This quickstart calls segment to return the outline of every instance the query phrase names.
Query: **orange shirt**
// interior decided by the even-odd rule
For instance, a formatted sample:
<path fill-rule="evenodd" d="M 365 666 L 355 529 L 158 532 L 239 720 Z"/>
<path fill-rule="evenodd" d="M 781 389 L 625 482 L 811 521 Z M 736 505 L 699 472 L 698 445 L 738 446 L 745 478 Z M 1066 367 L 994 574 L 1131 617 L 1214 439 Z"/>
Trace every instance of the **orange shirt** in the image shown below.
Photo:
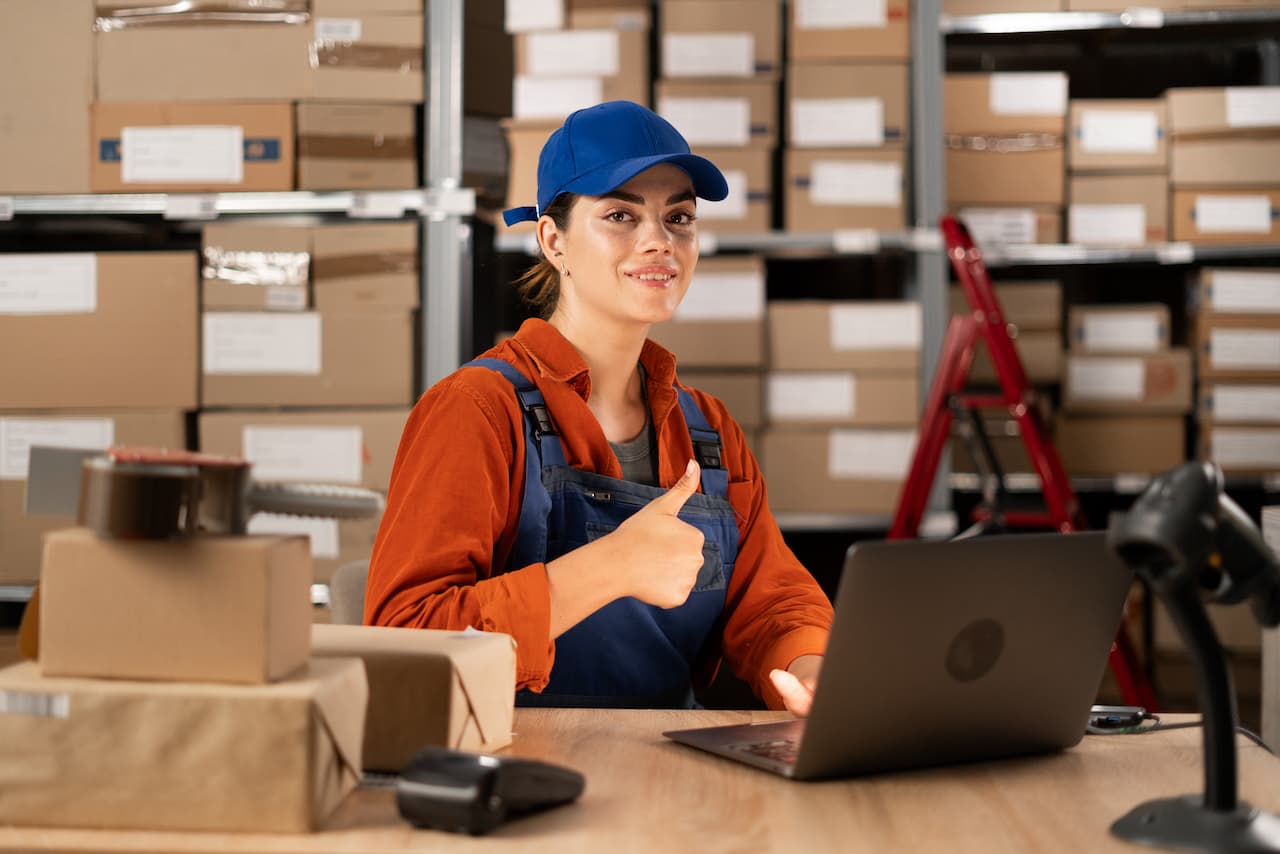
<path fill-rule="evenodd" d="M 525 478 L 524 416 L 510 382 L 489 368 L 470 368 L 455 372 L 429 389 L 415 405 L 406 424 L 392 472 L 386 508 L 372 553 L 364 615 L 367 624 L 459 630 L 468 627 L 511 634 L 517 640 L 517 687 L 540 691 L 549 681 L 556 646 L 550 635 L 550 598 L 544 562 L 503 572 L 516 536 Z M 739 551 L 728 589 L 719 648 L 711 651 L 697 682 L 709 683 L 722 656 L 773 709 L 783 706 L 767 675 L 772 668 L 785 668 L 799 655 L 824 653 L 832 618 L 831 605 L 815 581 L 787 547 L 769 509 L 762 474 L 738 426 L 719 399 L 690 388 L 708 423 L 722 435 L 722 461 L 729 474 L 728 498 L 738 515 Z M 546 321 L 528 320 L 516 335 L 484 355 L 512 363 L 540 389 L 558 429 L 569 466 L 621 479 L 620 465 L 587 402 L 591 386 L 587 366 L 574 346 Z M 641 352 L 657 446 L 660 485 L 670 489 L 694 454 L 673 385 L 676 367 L 673 354 L 648 340 Z"/>

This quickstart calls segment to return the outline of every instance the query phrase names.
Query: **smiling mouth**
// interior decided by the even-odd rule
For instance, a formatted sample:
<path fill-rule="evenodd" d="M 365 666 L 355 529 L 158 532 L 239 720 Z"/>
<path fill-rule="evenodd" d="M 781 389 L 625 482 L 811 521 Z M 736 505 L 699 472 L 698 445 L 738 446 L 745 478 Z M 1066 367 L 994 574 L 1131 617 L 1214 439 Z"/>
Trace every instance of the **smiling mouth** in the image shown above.
<path fill-rule="evenodd" d="M 629 277 L 653 286 L 662 286 L 669 285 L 675 278 L 675 274 L 663 274 L 647 273 L 645 274 L 627 274 Z"/>

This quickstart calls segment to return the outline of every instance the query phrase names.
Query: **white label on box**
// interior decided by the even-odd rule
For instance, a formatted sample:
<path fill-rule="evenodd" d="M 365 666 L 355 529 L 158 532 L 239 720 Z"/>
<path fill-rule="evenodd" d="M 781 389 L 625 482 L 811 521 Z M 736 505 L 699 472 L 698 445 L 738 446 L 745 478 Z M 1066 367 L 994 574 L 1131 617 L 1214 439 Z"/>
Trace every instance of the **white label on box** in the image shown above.
<path fill-rule="evenodd" d="M 991 75 L 989 87 L 989 104 L 991 112 L 998 115 L 1021 116 L 1065 115 L 1067 107 L 1068 80 L 1065 74 L 1058 72 L 1035 73 L 996 73 Z"/>
<path fill-rule="evenodd" d="M 1158 351 L 1161 347 L 1161 321 L 1155 314 L 1119 313 L 1091 313 L 1085 315 L 1082 326 L 1082 343 L 1085 350 L 1137 352 L 1146 353 Z"/>
<path fill-rule="evenodd" d="M 696 273 L 685 296 L 675 311 L 674 318 L 678 321 L 731 321 L 758 320 L 764 317 L 765 309 L 765 283 L 763 274 L 749 272 L 727 273 Z"/>
<path fill-rule="evenodd" d="M 745 98 L 664 97 L 659 101 L 658 112 L 665 118 L 684 136 L 691 146 L 705 145 L 744 146 L 750 142 L 751 117 L 749 100 Z"/>
<path fill-rule="evenodd" d="M 564 0 L 506 0 L 505 7 L 504 26 L 505 32 L 512 33 L 561 29 L 565 26 Z"/>
<path fill-rule="evenodd" d="M 1197 232 L 1205 234 L 1232 233 L 1255 234 L 1269 234 L 1271 227 L 1271 208 L 1269 196 L 1263 195 L 1198 195 L 1196 199 L 1194 215 Z"/>
<path fill-rule="evenodd" d="M 817 160 L 811 166 L 809 191 L 811 203 L 820 205 L 899 207 L 902 203 L 903 185 L 901 164 L 869 161 Z"/>
<path fill-rule="evenodd" d="M 1034 209 L 964 208 L 959 211 L 958 216 L 968 228 L 975 242 L 980 245 L 1035 244 L 1037 239 L 1037 223 Z"/>
<path fill-rule="evenodd" d="M 1233 467 L 1265 468 L 1280 467 L 1280 429 L 1264 429 L 1216 428 L 1211 432 L 1210 449 L 1210 458 L 1219 465 Z"/>
<path fill-rule="evenodd" d="M 915 451 L 916 435 L 914 430 L 901 431 L 887 430 L 848 430 L 841 429 L 831 431 L 829 439 L 828 474 L 834 478 L 900 481 L 906 477 Z"/>
<path fill-rule="evenodd" d="M 1158 117 L 1154 112 L 1133 110 L 1100 110 L 1086 109 L 1081 112 L 1080 141 L 1083 151 L 1095 154 L 1150 154 L 1157 152 L 1159 137 Z"/>
<path fill-rule="evenodd" d="M 755 75 L 755 49 L 754 34 L 746 32 L 706 32 L 702 33 L 667 33 L 663 39 L 663 69 L 665 77 L 713 77 L 717 76 L 750 77 Z"/>
<path fill-rule="evenodd" d="M 539 78 L 518 74 L 514 81 L 513 98 L 513 113 L 515 118 L 541 118 L 562 119 L 567 115 L 579 109 L 599 103 L 603 100 L 603 80 L 597 77 L 569 78 Z"/>
<path fill-rule="evenodd" d="M 1227 126 L 1235 128 L 1280 127 L 1280 86 L 1260 86 L 1256 87 L 1227 87 L 1225 93 Z"/>
<path fill-rule="evenodd" d="M 15 212 L 15 204 L 12 196 L 0 196 L 0 221 L 7 221 L 12 220 Z"/>
<path fill-rule="evenodd" d="M 315 39 L 320 42 L 359 42 L 362 37 L 362 20 L 358 18 L 337 18 L 317 17 L 315 21 Z"/>
<path fill-rule="evenodd" d="M 114 444 L 114 421 L 109 418 L 50 418 L 9 417 L 0 419 L 0 480 L 27 480 L 31 446 L 94 450 L 104 450 Z"/>
<path fill-rule="evenodd" d="M 1280 369 L 1280 331 L 1257 329 L 1211 329 L 1210 334 L 1209 351 L 1211 364 L 1214 368 L 1231 369 Z"/>
<path fill-rule="evenodd" d="M 609 77 L 617 75 L 620 70 L 619 33 L 615 30 L 596 29 L 533 33 L 526 36 L 526 73 L 539 76 L 592 76 Z"/>
<path fill-rule="evenodd" d="M 36 717 L 67 719 L 69 717 L 70 695 L 63 693 L 24 692 L 12 691 L 0 691 L 0 715 L 20 715 Z"/>
<path fill-rule="evenodd" d="M 336 559 L 339 555 L 339 533 L 338 520 L 309 517 L 300 517 L 278 514 L 258 513 L 250 517 L 246 530 L 250 534 L 304 535 L 309 537 L 312 557 L 318 559 Z"/>
<path fill-rule="evenodd" d="M 784 420 L 850 419 L 855 415 L 856 377 L 847 373 L 821 372 L 797 373 L 769 373 L 766 378 L 766 398 L 768 415 L 771 419 Z"/>
<path fill-rule="evenodd" d="M 321 321 L 318 313 L 273 314 L 267 313 L 209 313 L 203 315 L 203 372 L 208 375 L 319 375 L 321 371 Z"/>
<path fill-rule="evenodd" d="M 362 481 L 362 469 L 364 442 L 362 429 L 357 426 L 328 426 L 300 427 L 257 425 L 246 425 L 242 432 L 242 449 L 245 458 L 254 464 L 254 479 L 261 481 L 294 481 L 359 485 Z"/>
<path fill-rule="evenodd" d="M 1069 230 L 1071 243 L 1115 246 L 1144 244 L 1146 236 L 1146 217 L 1144 205 L 1138 204 L 1072 204 L 1069 208 Z"/>
<path fill-rule="evenodd" d="M 888 21 L 887 0 L 796 0 L 796 26 L 800 29 L 829 29 L 887 27 Z"/>
<path fill-rule="evenodd" d="M 793 100 L 791 114 L 792 144 L 799 147 L 858 146 L 880 146 L 884 144 L 884 102 L 878 98 L 835 98 L 807 99 Z"/>
<path fill-rule="evenodd" d="M 91 253 L 69 254 L 0 254 L 0 315 L 33 315 L 94 313 L 97 309 L 97 257 Z M 0 397 L 0 407 L 5 402 Z"/>
<path fill-rule="evenodd" d="M 1249 423 L 1253 422 L 1280 423 L 1280 385 L 1214 385 L 1210 392 L 1212 400 L 1212 417 L 1214 421 Z"/>
<path fill-rule="evenodd" d="M 1213 310 L 1219 312 L 1273 313 L 1280 312 L 1280 272 L 1270 272 L 1246 270 L 1229 270 L 1221 269 L 1214 271 L 1210 288 L 1210 303 Z"/>
<path fill-rule="evenodd" d="M 1145 369 L 1142 359 L 1129 358 L 1103 359 L 1099 358 L 1068 358 L 1068 376 L 1071 399 L 1083 401 L 1137 401 L 1143 398 L 1145 387 Z"/>
<path fill-rule="evenodd" d="M 697 215 L 700 220 L 709 221 L 741 220 L 746 218 L 748 214 L 749 190 L 749 179 L 746 171 L 727 169 L 722 171 L 728 186 L 728 194 L 725 199 L 717 202 L 699 199 L 697 205 Z"/>
<path fill-rule="evenodd" d="M 915 350 L 921 347 L 921 314 L 919 302 L 903 302 L 891 304 L 857 305 L 833 305 L 829 310 L 829 336 L 832 349 L 838 351 Z"/>
<path fill-rule="evenodd" d="M 168 126 L 164 127 L 124 127 L 121 133 L 122 181 L 126 183 L 207 183 L 238 184 L 243 182 L 243 128 L 239 126 Z"/>
<path fill-rule="evenodd" d="M 215 219 L 218 215 L 216 196 L 211 194 L 169 194 L 165 196 L 163 218 L 169 220 L 208 220 Z"/>

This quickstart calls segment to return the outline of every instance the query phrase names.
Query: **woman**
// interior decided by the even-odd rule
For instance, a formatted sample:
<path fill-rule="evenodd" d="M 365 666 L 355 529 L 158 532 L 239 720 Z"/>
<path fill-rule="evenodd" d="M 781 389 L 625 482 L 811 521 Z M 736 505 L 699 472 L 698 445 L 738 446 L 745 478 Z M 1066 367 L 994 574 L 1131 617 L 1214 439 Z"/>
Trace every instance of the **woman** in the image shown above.
<path fill-rule="evenodd" d="M 642 106 L 616 100 L 576 112 L 549 138 L 538 159 L 538 206 L 506 211 L 507 224 L 534 219 L 543 259 L 521 282 L 522 293 L 541 313 L 506 341 L 429 389 L 411 413 L 400 445 L 367 582 L 365 621 L 371 624 L 507 632 L 517 639 L 517 701 L 523 705 L 689 707 L 694 686 L 709 683 L 723 657 L 771 707 L 807 714 L 831 623 L 831 604 L 787 548 L 768 508 L 761 474 L 738 426 L 718 399 L 678 384 L 673 356 L 646 338 L 650 325 L 670 318 L 689 285 L 698 256 L 694 197 L 720 201 L 728 193 L 717 167 L 695 155 L 672 125 Z"/>

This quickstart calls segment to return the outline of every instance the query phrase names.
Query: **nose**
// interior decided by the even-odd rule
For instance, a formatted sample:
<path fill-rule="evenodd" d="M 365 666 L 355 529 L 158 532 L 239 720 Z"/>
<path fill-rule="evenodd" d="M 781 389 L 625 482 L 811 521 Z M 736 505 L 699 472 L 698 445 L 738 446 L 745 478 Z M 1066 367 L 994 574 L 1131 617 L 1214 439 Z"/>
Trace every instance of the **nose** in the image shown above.
<path fill-rule="evenodd" d="M 671 231 L 661 217 L 647 218 L 642 225 L 638 237 L 638 248 L 645 253 L 657 253 L 668 255 L 673 253 L 673 239 Z"/>

